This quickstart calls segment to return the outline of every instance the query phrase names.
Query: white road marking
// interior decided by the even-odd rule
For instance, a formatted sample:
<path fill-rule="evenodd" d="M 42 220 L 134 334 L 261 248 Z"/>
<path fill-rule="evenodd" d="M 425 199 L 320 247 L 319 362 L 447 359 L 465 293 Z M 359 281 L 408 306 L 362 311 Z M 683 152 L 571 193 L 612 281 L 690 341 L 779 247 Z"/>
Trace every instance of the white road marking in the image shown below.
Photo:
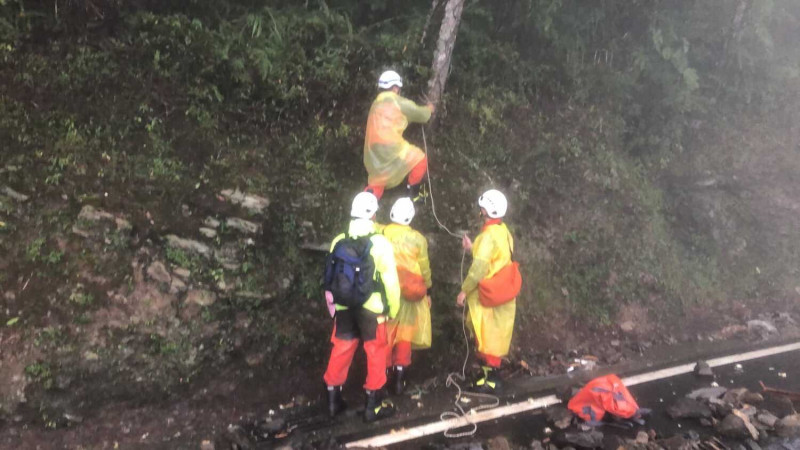
<path fill-rule="evenodd" d="M 479 423 L 542 408 L 561 403 L 555 394 L 538 398 L 530 398 L 524 401 L 486 410 L 469 415 L 469 419 L 463 417 L 434 422 L 406 429 L 394 430 L 392 432 L 347 443 L 345 448 L 363 448 L 382 447 L 430 435 L 454 428 L 466 426 L 472 423 Z M 707 361 L 710 367 L 716 367 L 761 358 L 791 351 L 800 350 L 800 342 L 779 346 L 712 359 Z M 693 370 L 695 363 L 691 363 L 624 378 L 623 382 L 628 386 L 635 385 L 688 373 Z"/>

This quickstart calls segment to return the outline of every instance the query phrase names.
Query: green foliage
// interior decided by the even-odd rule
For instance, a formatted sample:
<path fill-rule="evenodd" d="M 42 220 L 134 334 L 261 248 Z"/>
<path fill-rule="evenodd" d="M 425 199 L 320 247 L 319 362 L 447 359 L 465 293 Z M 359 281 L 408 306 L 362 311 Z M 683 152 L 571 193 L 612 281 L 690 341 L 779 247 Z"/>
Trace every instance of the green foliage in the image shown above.
<path fill-rule="evenodd" d="M 84 288 L 82 284 L 78 283 L 70 295 L 69 301 L 79 306 L 88 306 L 94 303 L 94 296 L 90 293 L 84 292 Z"/>
<path fill-rule="evenodd" d="M 45 389 L 51 389 L 54 384 L 54 376 L 49 363 L 45 362 L 37 362 L 25 367 L 25 373 L 33 381 L 40 384 Z"/>

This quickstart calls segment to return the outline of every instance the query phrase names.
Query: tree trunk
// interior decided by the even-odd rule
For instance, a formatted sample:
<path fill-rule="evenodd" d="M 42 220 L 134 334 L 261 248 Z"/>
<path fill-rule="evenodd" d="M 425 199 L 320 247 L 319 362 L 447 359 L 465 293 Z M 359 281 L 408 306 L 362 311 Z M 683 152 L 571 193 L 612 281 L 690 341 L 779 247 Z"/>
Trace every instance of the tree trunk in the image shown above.
<path fill-rule="evenodd" d="M 464 0 L 447 0 L 432 65 L 432 76 L 428 84 L 428 100 L 438 107 L 444 91 L 449 71 L 452 53 L 455 44 L 457 32 L 461 17 L 464 5 Z"/>

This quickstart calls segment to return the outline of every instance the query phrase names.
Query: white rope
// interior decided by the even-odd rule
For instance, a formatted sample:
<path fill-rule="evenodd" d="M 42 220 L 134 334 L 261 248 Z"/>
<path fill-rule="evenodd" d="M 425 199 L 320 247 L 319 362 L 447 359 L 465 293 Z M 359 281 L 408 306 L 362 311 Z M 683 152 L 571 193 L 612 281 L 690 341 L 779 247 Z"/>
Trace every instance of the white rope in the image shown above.
<path fill-rule="evenodd" d="M 477 432 L 477 424 L 471 421 L 469 416 L 483 410 L 489 409 L 499 406 L 500 400 L 496 395 L 464 391 L 458 383 L 466 381 L 466 368 L 470 353 L 469 342 L 466 327 L 466 306 L 462 306 L 462 329 L 465 346 L 465 355 L 461 372 L 452 372 L 447 375 L 445 387 L 456 386 L 457 393 L 454 404 L 457 411 L 447 411 L 440 414 L 440 420 L 444 420 L 462 417 L 466 419 L 471 429 L 457 433 L 451 432 L 452 428 L 446 429 L 443 433 L 446 438 L 456 438 L 472 436 Z M 439 227 L 455 238 L 461 238 L 461 236 L 454 233 L 441 222 L 436 214 L 434 197 L 430 174 L 428 169 L 427 177 L 433 215 Z M 491 402 L 465 410 L 461 404 L 461 400 L 465 397 L 490 400 Z M 429 168 L 430 170 L 430 155 L 427 145 L 424 127 L 422 127 L 422 137 Z M 462 284 L 464 279 L 464 265 L 466 249 L 462 249 L 462 253 L 460 269 L 460 276 Z"/>
<path fill-rule="evenodd" d="M 428 182 L 429 194 L 431 201 L 431 205 L 434 218 L 438 225 L 442 229 L 452 236 L 459 239 L 463 237 L 455 233 L 454 233 L 441 222 L 437 216 L 430 173 L 428 169 L 426 177 Z M 422 129 L 422 134 L 423 142 L 425 150 L 426 157 L 428 161 L 428 168 L 430 169 L 431 163 L 430 154 L 428 150 L 427 145 L 424 126 Z"/>

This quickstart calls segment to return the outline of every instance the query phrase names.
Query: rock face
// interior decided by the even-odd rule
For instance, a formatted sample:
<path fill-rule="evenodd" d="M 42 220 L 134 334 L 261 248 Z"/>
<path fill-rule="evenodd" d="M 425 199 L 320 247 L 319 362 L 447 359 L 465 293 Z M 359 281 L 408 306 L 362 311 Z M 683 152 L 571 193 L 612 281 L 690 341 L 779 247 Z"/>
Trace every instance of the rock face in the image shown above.
<path fill-rule="evenodd" d="M 260 230 L 260 226 L 256 223 L 239 218 L 235 217 L 230 218 L 226 219 L 226 226 L 232 229 L 236 230 L 245 234 L 257 234 Z"/>
<path fill-rule="evenodd" d="M 666 410 L 667 414 L 673 419 L 686 418 L 694 418 L 698 419 L 703 418 L 708 418 L 712 417 L 712 411 L 708 406 L 695 400 L 683 397 L 679 399 Z"/>
<path fill-rule="evenodd" d="M 227 199 L 231 202 L 251 211 L 252 213 L 261 214 L 269 206 L 270 202 L 267 198 L 251 194 L 246 194 L 236 189 L 227 189 L 220 192 L 221 196 Z"/>
<path fill-rule="evenodd" d="M 211 249 L 206 245 L 197 241 L 181 238 L 175 235 L 167 235 L 166 238 L 168 246 L 182 250 L 189 251 L 205 257 L 210 257 L 211 253 Z"/>
<path fill-rule="evenodd" d="M 154 261 L 147 269 L 147 275 L 152 279 L 158 282 L 162 283 L 166 285 L 170 285 L 171 281 L 171 276 L 163 263 L 159 261 Z"/>
<path fill-rule="evenodd" d="M 193 289 L 188 292 L 184 301 L 184 302 L 188 304 L 192 303 L 201 306 L 209 306 L 215 303 L 216 299 L 216 295 L 210 291 Z"/>

